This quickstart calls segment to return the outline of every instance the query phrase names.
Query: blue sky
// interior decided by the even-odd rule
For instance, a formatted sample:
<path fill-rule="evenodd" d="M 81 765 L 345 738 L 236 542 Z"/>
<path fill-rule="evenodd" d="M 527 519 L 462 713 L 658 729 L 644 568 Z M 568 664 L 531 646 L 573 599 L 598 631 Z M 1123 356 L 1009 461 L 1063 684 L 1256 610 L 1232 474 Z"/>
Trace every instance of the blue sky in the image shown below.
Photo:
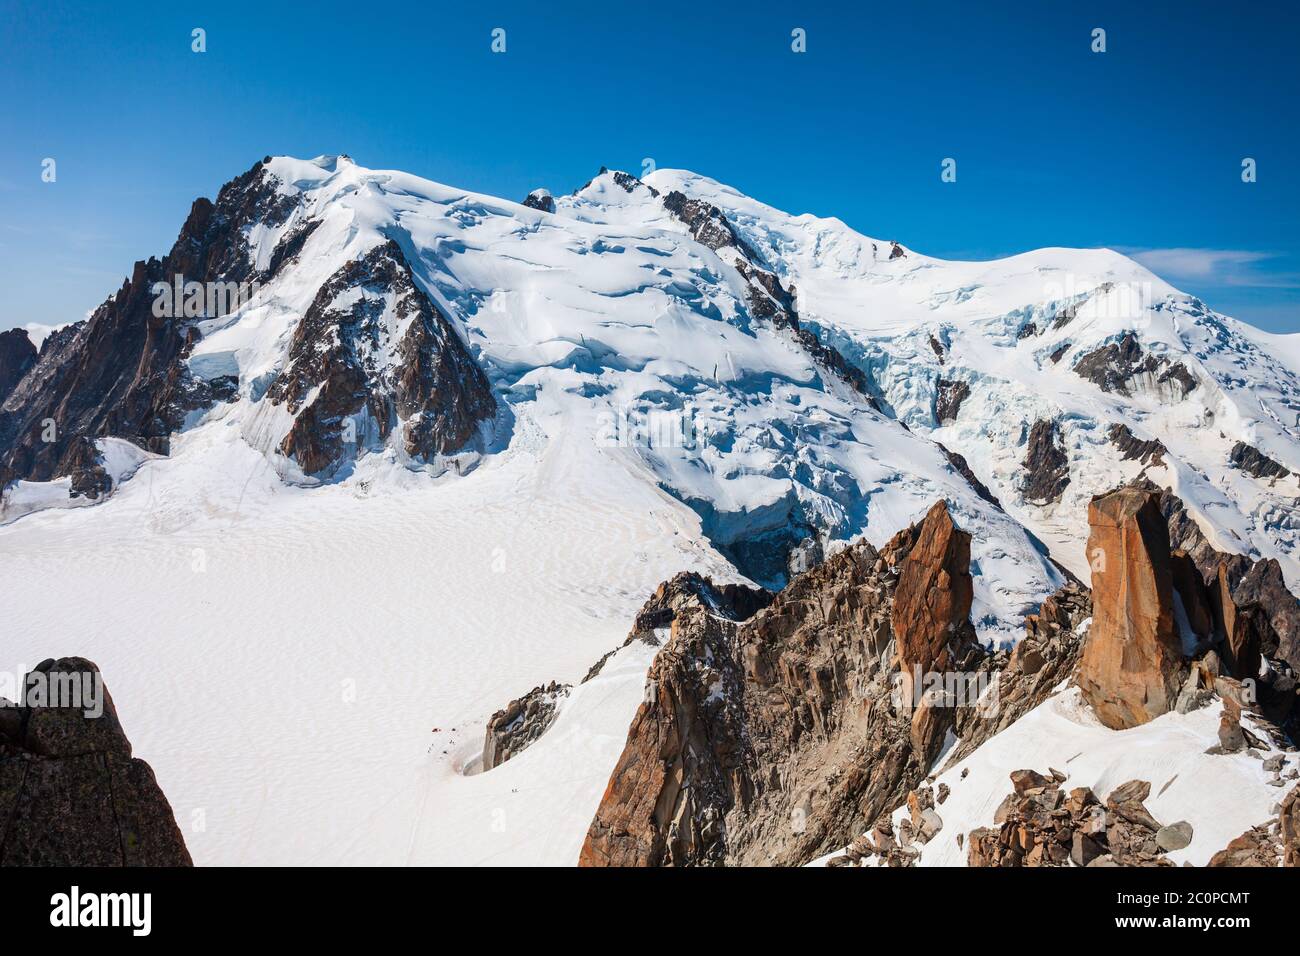
<path fill-rule="evenodd" d="M 517 199 L 536 186 L 571 191 L 603 165 L 639 171 L 643 160 L 697 170 L 782 209 L 837 216 L 862 232 L 947 258 L 990 258 L 1042 246 L 1108 246 L 1128 252 L 1218 309 L 1274 331 L 1300 332 L 1299 70 L 1295 69 L 1300 4 L 1030 2 L 778 3 L 423 3 L 20 4 L 0 2 L 0 287 L 0 326 L 75 320 L 117 288 L 135 260 L 167 252 L 195 196 L 209 195 L 265 154 L 349 153 L 362 165 L 406 170 L 457 186 Z M 940 162 L 957 159 L 957 183 L 940 182 Z M 1257 160 L 1258 182 L 1241 182 L 1242 158 Z M 190 52 L 194 27 L 207 30 L 207 53 Z M 506 54 L 489 50 L 494 27 L 506 29 Z M 791 52 L 793 28 L 807 30 L 807 53 Z M 1089 50 L 1095 27 L 1106 29 L 1106 53 Z M 41 182 L 41 161 L 57 161 L 57 182 Z"/>

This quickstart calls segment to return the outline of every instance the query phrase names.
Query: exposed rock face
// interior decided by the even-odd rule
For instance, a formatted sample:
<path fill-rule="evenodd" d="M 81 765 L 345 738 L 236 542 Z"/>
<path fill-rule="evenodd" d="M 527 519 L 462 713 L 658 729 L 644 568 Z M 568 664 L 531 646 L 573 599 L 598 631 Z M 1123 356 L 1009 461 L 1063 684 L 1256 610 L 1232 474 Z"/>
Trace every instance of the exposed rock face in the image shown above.
<path fill-rule="evenodd" d="M 1108 436 L 1112 444 L 1118 449 L 1125 460 L 1138 460 L 1144 465 L 1154 464 L 1159 465 L 1163 464 L 1163 457 L 1168 451 L 1159 439 L 1139 440 L 1125 424 L 1115 423 L 1109 429 Z"/>
<path fill-rule="evenodd" d="M 1172 363 L 1164 357 L 1143 353 L 1136 335 L 1127 331 L 1118 341 L 1110 343 L 1082 356 L 1075 364 L 1074 371 L 1103 390 L 1127 396 L 1135 389 L 1145 386 L 1155 389 L 1169 389 L 1179 398 L 1184 397 L 1197 386 L 1197 381 L 1182 363 Z"/>
<path fill-rule="evenodd" d="M 1294 671 L 1300 671 L 1300 602 L 1287 587 L 1278 562 L 1273 559 L 1254 561 L 1244 555 L 1221 552 L 1214 548 L 1178 497 L 1145 479 L 1140 479 L 1133 486 L 1158 495 L 1160 508 L 1168 524 L 1171 542 L 1175 548 L 1185 551 L 1208 586 L 1216 607 L 1216 614 L 1222 614 L 1222 588 L 1219 569 L 1223 569 L 1234 609 L 1234 626 L 1248 625 L 1258 632 L 1250 640 L 1263 654 L 1281 659 Z M 1224 622 L 1217 620 L 1217 634 L 1224 634 Z M 1247 673 L 1235 673 L 1236 677 L 1255 676 Z"/>
<path fill-rule="evenodd" d="M 1059 427 L 1054 419 L 1036 421 L 1029 434 L 1026 457 L 1022 464 L 1026 474 L 1022 491 L 1026 500 L 1036 504 L 1047 504 L 1058 500 L 1070 481 L 1069 462 L 1060 440 Z"/>
<path fill-rule="evenodd" d="M 1284 478 L 1291 472 L 1281 464 L 1265 455 L 1251 445 L 1238 441 L 1230 451 L 1229 460 L 1233 466 L 1257 478 Z"/>
<path fill-rule="evenodd" d="M 93 496 L 106 482 L 93 441 L 106 436 L 122 437 L 154 452 L 167 453 L 170 433 L 179 427 L 186 412 L 230 396 L 234 383 L 228 380 L 197 381 L 183 362 L 198 337 L 194 316 L 154 316 L 155 283 L 172 283 L 176 274 L 199 283 L 264 281 L 268 276 L 254 272 L 244 230 L 252 224 L 283 225 L 294 211 L 296 198 L 279 193 L 279 182 L 264 169 L 265 160 L 223 187 L 215 202 L 197 199 L 169 255 L 136 263 L 130 278 L 85 321 L 52 336 L 43 345 L 38 359 L 0 406 L 0 488 L 18 478 L 42 480 L 91 472 L 73 487 Z M 47 420 L 55 423 L 55 440 L 48 440 Z"/>
<path fill-rule="evenodd" d="M 1300 785 L 1292 789 L 1281 805 L 1279 815 L 1279 836 L 1283 850 L 1283 865 L 1289 867 L 1300 867 Z"/>
<path fill-rule="evenodd" d="M 172 811 L 147 763 L 134 757 L 107 689 L 102 687 L 102 714 L 89 717 L 85 706 L 49 706 L 60 701 L 30 699 L 37 683 L 50 687 L 61 681 L 98 681 L 98 668 L 82 658 L 47 660 L 26 678 L 27 706 L 0 706 L 0 865 L 53 866 L 186 866 L 193 865 Z"/>
<path fill-rule="evenodd" d="M 793 864 L 841 845 L 903 800 L 929 769 L 924 755 L 934 750 L 954 721 L 953 708 L 914 706 L 892 667 L 901 646 L 909 662 L 944 660 L 955 670 L 971 671 L 983 658 L 968 620 L 958 618 L 970 607 L 969 541 L 939 504 L 922 523 L 899 534 L 879 552 L 862 541 L 797 578 L 754 618 L 738 626 L 696 607 L 687 607 L 673 620 L 671 637 L 650 669 L 648 698 L 634 719 L 624 751 L 590 829 L 579 861 L 585 865 Z M 906 596 L 896 614 L 896 589 Z M 910 632 L 896 635 L 896 623 Z"/>
<path fill-rule="evenodd" d="M 1269 651 L 1288 663 L 1293 670 L 1300 671 L 1300 602 L 1287 587 L 1279 563 L 1274 559 L 1251 562 L 1244 575 L 1236 576 L 1227 562 L 1221 562 L 1220 566 L 1231 585 L 1231 598 L 1236 610 L 1236 620 L 1242 620 L 1243 609 L 1248 613 L 1248 621 L 1258 636 L 1252 641 L 1260 651 Z"/>
<path fill-rule="evenodd" d="M 1175 593 L 1179 596 L 1189 628 L 1200 644 L 1208 644 L 1214 640 L 1216 629 L 1215 611 L 1212 597 L 1193 561 L 1186 551 L 1175 549 L 1170 556 L 1171 576 Z"/>
<path fill-rule="evenodd" d="M 1001 503 L 988 487 L 981 482 L 974 473 L 964 456 L 950 450 L 941 444 L 936 442 L 937 447 L 942 451 L 952 467 L 965 479 L 968 484 L 980 497 L 1001 509 Z"/>
<path fill-rule="evenodd" d="M 296 416 L 279 449 L 296 460 L 306 475 L 327 475 L 373 442 L 381 443 L 400 426 L 402 447 L 410 457 L 428 459 L 465 448 L 477 435 L 480 423 L 491 419 L 497 410 L 489 383 L 447 319 L 420 290 L 397 243 L 391 239 L 340 269 L 324 284 L 296 328 L 286 369 L 271 383 L 266 395 L 274 404 L 284 404 Z"/>
<path fill-rule="evenodd" d="M 969 384 L 963 381 L 954 381 L 939 379 L 937 383 L 935 405 L 935 419 L 940 426 L 956 420 L 962 403 L 970 396 L 971 392 Z"/>
<path fill-rule="evenodd" d="M 1011 773 L 1013 791 L 999 806 L 994 817 L 995 827 L 973 830 L 968 837 L 968 865 L 980 867 L 1097 866 L 1171 866 L 1163 853 L 1189 844 L 1192 827 L 1184 821 L 1164 828 L 1146 810 L 1143 802 L 1150 793 L 1150 783 L 1136 779 L 1114 789 L 1103 805 L 1089 787 L 1074 788 L 1067 794 L 1060 790 L 1066 776 L 1054 770 L 1048 777 L 1031 770 L 1019 770 Z"/>
<path fill-rule="evenodd" d="M 956 658 L 968 658 L 977 644 L 969 618 L 974 586 L 969 571 L 970 535 L 955 526 L 944 502 L 936 502 L 920 525 L 900 533 L 914 540 L 899 542 L 908 549 L 908 558 L 902 564 L 891 610 L 891 626 L 895 642 L 896 664 L 902 676 L 903 692 L 912 698 L 917 694 L 917 681 L 927 672 L 952 670 Z M 953 718 L 952 707 L 933 707 L 928 699 L 922 701 L 912 716 L 911 741 L 914 756 L 928 766 L 942 745 Z"/>
<path fill-rule="evenodd" d="M 1173 709 L 1182 682 L 1180 642 L 1174 628 L 1173 587 L 1167 526 L 1155 495 L 1126 487 L 1093 499 L 1089 508 L 1090 538 L 1086 549 L 1093 570 L 1092 583 L 1094 619 L 1080 662 L 1077 683 L 1104 725 L 1116 729 L 1137 726 Z"/>
<path fill-rule="evenodd" d="M 909 865 L 916 854 L 895 840 L 886 815 L 918 790 L 950 728 L 961 740 L 949 762 L 964 756 L 1047 698 L 1076 665 L 1080 645 L 1079 626 L 1092 613 L 1086 589 L 1072 583 L 1044 602 L 1015 653 L 987 653 L 976 643 L 970 621 L 969 540 L 939 502 L 921 523 L 900 533 L 878 552 L 862 541 L 796 578 L 752 619 L 737 625 L 689 598 L 676 601 L 670 637 L 650 670 L 647 700 L 639 710 L 581 853 L 582 865 L 796 864 L 824 854 L 876 825 L 875 840 L 865 840 L 857 857 L 877 853 L 890 865 Z M 965 697 L 907 680 L 897 669 L 898 660 L 933 668 L 925 677 L 961 675 L 970 690 Z M 653 633 L 664 618 L 648 604 L 633 632 Z M 927 804 L 907 840 L 943 824 L 926 816 Z"/>
<path fill-rule="evenodd" d="M 37 350 L 24 330 L 15 328 L 0 332 L 0 404 L 4 401 L 27 372 L 37 361 Z"/>
<path fill-rule="evenodd" d="M 687 226 L 693 238 L 715 251 L 730 248 L 736 253 L 731 263 L 747 282 L 747 303 L 751 314 L 789 332 L 817 363 L 845 381 L 873 408 L 878 408 L 867 376 L 861 369 L 846 360 L 840 352 L 824 343 L 810 330 L 801 326 L 792 291 L 785 288 L 776 274 L 763 267 L 761 257 L 738 233 L 722 211 L 715 206 L 702 200 L 688 198 L 680 192 L 672 191 L 663 198 L 664 207 Z"/>
<path fill-rule="evenodd" d="M 988 692 L 989 698 L 978 707 L 957 710 L 954 731 L 960 741 L 945 760 L 944 767 L 953 765 L 971 754 L 982 744 L 1048 698 L 1060 684 L 1075 671 L 1083 643 L 1080 631 L 1084 622 L 1093 616 L 1090 592 L 1078 582 L 1070 582 L 1043 601 L 1038 613 L 1026 616 L 1024 636 L 1010 652 L 1000 650 L 982 660 L 977 667 L 996 678 Z"/>
<path fill-rule="evenodd" d="M 897 868 L 915 866 L 920 854 L 920 846 L 929 842 L 943 829 L 944 821 L 936 809 L 936 796 L 930 786 L 922 785 L 909 792 L 906 797 L 908 816 L 902 819 L 896 833 L 891 819 L 887 816 L 880 818 L 872 830 L 855 838 L 842 855 L 828 859 L 826 865 L 830 867 L 860 866 L 873 857 L 878 858 L 880 865 Z M 941 785 L 938 800 L 940 805 L 947 796 L 947 789 Z"/>
<path fill-rule="evenodd" d="M 656 645 L 660 642 L 656 633 L 670 628 L 677 616 L 688 607 L 702 607 L 712 613 L 736 622 L 747 620 L 771 603 L 775 595 L 770 591 L 741 584 L 717 584 L 695 572 L 680 572 L 671 579 L 661 584 L 638 612 L 627 641 L 642 640 Z"/>
<path fill-rule="evenodd" d="M 1221 562 L 1211 593 L 1211 599 L 1217 612 L 1223 637 L 1222 658 L 1230 673 L 1239 677 L 1253 677 L 1258 674 L 1261 654 L 1261 631 L 1265 625 L 1259 618 L 1258 607 L 1239 607 L 1234 598 L 1227 565 Z"/>
<path fill-rule="evenodd" d="M 493 714 L 488 722 L 482 759 L 482 770 L 490 770 L 516 756 L 539 738 L 551 725 L 558 714 L 559 705 L 571 690 L 570 685 L 560 685 L 553 681 L 546 685 L 537 687 Z"/>
<path fill-rule="evenodd" d="M 543 189 L 536 189 L 529 193 L 523 202 L 525 206 L 549 213 L 554 213 L 556 210 L 554 199 L 549 190 Z"/>
<path fill-rule="evenodd" d="M 901 671 L 944 669 L 949 662 L 949 647 L 955 636 L 969 628 L 969 615 L 973 597 L 973 586 L 969 571 L 971 536 L 955 526 L 944 502 L 936 502 L 920 525 L 902 533 L 913 537 L 907 559 L 902 565 L 891 611 L 891 622 L 896 641 L 897 662 Z"/>

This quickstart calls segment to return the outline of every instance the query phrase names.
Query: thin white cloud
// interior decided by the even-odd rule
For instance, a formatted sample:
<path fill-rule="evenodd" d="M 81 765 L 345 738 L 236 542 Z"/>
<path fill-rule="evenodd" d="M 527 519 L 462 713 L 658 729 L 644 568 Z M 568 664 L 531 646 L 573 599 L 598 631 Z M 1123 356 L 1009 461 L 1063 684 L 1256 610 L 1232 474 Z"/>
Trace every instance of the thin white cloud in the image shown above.
<path fill-rule="evenodd" d="M 1260 267 L 1261 263 L 1278 258 L 1278 253 L 1251 250 L 1180 248 L 1138 249 L 1123 250 L 1127 254 L 1161 277 L 1176 282 L 1181 280 L 1225 285 L 1264 288 L 1294 288 L 1300 286 L 1300 277 L 1288 272 L 1272 272 Z"/>

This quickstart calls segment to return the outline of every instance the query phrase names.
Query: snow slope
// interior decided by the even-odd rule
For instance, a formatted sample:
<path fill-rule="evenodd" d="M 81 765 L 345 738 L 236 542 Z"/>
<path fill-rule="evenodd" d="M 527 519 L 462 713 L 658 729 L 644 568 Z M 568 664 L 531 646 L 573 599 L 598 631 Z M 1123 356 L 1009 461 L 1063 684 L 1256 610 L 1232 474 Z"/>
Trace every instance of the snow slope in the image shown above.
<path fill-rule="evenodd" d="M 1150 476 L 1182 497 L 1221 549 L 1280 560 L 1290 586 L 1300 585 L 1300 520 L 1295 473 L 1300 467 L 1300 351 L 1293 336 L 1269 335 L 1218 313 L 1164 282 L 1136 262 L 1110 250 L 1044 249 L 989 262 L 946 262 L 860 235 L 838 220 L 785 214 L 705 177 L 679 170 L 657 170 L 647 180 L 662 191 L 674 189 L 720 206 L 781 277 L 797 288 L 800 314 L 877 380 L 887 407 L 903 422 L 962 454 L 1009 511 L 1051 545 L 1055 556 L 1085 578 L 1086 504 L 1091 497 L 1142 471 L 1140 461 L 1125 461 L 1107 437 L 1110 424 L 1125 424 L 1141 440 L 1158 439 L 1168 448 L 1165 466 L 1148 468 Z M 1186 366 L 1198 384 L 1185 398 L 1153 381 L 1137 382 L 1128 396 L 1106 391 L 1070 370 L 1082 356 L 1127 334 L 1134 333 L 1144 352 Z M 1036 506 L 1019 491 L 1027 436 L 1034 421 L 1054 418 L 1061 424 L 1072 482 L 1059 502 Z M 1229 466 L 1228 455 L 1237 440 L 1252 445 L 1289 468 L 1293 476 L 1271 483 Z M 967 383 L 972 391 L 954 422 L 939 423 L 933 405 L 939 377 Z"/>

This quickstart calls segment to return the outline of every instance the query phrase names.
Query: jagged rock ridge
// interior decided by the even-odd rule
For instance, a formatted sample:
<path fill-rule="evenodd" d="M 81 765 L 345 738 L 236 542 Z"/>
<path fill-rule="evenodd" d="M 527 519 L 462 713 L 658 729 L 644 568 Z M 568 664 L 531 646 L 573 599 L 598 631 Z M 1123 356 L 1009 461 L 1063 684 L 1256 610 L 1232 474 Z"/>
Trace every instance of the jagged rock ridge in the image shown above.
<path fill-rule="evenodd" d="M 794 864 L 841 845 L 900 803 L 928 772 L 931 759 L 951 729 L 973 747 L 1043 699 L 1075 653 L 1077 637 L 1062 633 L 1059 619 L 1030 642 L 1035 656 L 997 685 L 988 713 L 929 695 L 931 689 L 903 679 L 898 666 L 934 666 L 989 677 L 1009 664 L 1006 652 L 989 655 L 974 639 L 970 621 L 969 539 L 939 502 L 921 523 L 901 533 L 879 551 L 862 541 L 796 578 L 751 620 L 738 624 L 688 606 L 673 619 L 671 635 L 650 668 L 647 700 L 639 709 L 581 853 L 582 865 Z M 1063 604 L 1043 607 L 1050 618 L 1074 601 Z"/>
<path fill-rule="evenodd" d="M 255 223 L 284 224 L 294 210 L 294 199 L 280 192 L 278 181 L 264 169 L 269 158 L 222 187 L 216 202 L 197 199 L 171 251 L 162 259 L 139 260 L 125 284 L 86 319 L 44 343 L 38 359 L 0 405 L 0 488 L 19 478 L 41 481 L 72 474 L 74 492 L 94 497 L 109 489 L 109 481 L 99 463 L 95 440 L 109 436 L 124 438 L 152 452 L 167 453 L 170 435 L 180 427 L 187 412 L 231 395 L 234 383 L 227 378 L 204 382 L 193 377 L 183 360 L 198 338 L 194 315 L 155 315 L 155 283 L 172 284 L 176 275 L 195 283 L 246 283 L 270 279 L 270 271 L 258 271 L 248 252 L 247 230 Z"/>

